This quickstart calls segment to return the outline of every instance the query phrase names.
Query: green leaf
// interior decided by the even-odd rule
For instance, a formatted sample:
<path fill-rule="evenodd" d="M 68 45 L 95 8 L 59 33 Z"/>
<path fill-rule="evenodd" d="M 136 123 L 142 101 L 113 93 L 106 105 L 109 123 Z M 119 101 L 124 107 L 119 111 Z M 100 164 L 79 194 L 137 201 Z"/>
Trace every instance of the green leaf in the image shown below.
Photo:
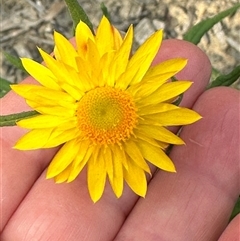
<path fill-rule="evenodd" d="M 80 21 L 80 20 L 84 22 L 84 23 L 88 25 L 88 26 L 94 35 L 94 33 L 93 26 L 87 15 L 83 9 L 79 4 L 77 0 L 65 0 L 65 2 L 69 11 L 73 22 L 73 26 L 74 32 L 75 34 L 75 30 L 77 25 Z"/>
<path fill-rule="evenodd" d="M 101 6 L 101 9 L 103 14 L 109 21 L 111 24 L 111 17 L 109 12 L 107 8 L 103 2 L 102 2 L 100 6 Z"/>
<path fill-rule="evenodd" d="M 27 112 L 23 112 L 15 114 L 6 115 L 2 116 L 0 116 L 0 127 L 7 126 L 12 126 L 16 125 L 16 122 L 26 118 L 31 117 L 35 115 L 36 115 L 40 114 L 36 111 L 29 111 Z"/>
<path fill-rule="evenodd" d="M 240 65 L 236 67 L 229 73 L 230 74 L 218 76 L 215 80 L 211 82 L 207 88 L 208 89 L 219 86 L 229 86 L 233 84 L 234 82 L 240 78 Z"/>
<path fill-rule="evenodd" d="M 196 45 L 199 43 L 203 35 L 208 31 L 217 23 L 221 21 L 221 20 L 229 15 L 233 14 L 240 6 L 240 2 L 239 4 L 237 4 L 233 7 L 218 14 L 213 17 L 202 21 L 194 26 L 189 30 L 185 34 L 183 39 L 190 42 L 194 43 Z"/>
<path fill-rule="evenodd" d="M 11 82 L 7 80 L 0 77 L 0 90 L 3 91 L 7 91 L 11 90 L 10 84 L 13 84 Z"/>
<path fill-rule="evenodd" d="M 27 72 L 24 67 L 23 68 L 22 62 L 20 58 L 12 55 L 8 53 L 4 52 L 4 54 L 6 58 L 12 65 L 26 73 L 27 73 Z"/>
<path fill-rule="evenodd" d="M 232 212 L 229 222 L 236 216 L 240 213 L 240 197 L 239 197 Z"/>
<path fill-rule="evenodd" d="M 212 71 L 210 80 L 212 81 L 217 78 L 217 77 L 221 75 L 222 74 L 218 71 L 220 70 L 215 69 L 217 68 L 212 67 Z"/>
<path fill-rule="evenodd" d="M 0 98 L 1 98 L 11 90 L 10 83 L 11 85 L 11 82 L 7 80 L 0 77 Z"/>

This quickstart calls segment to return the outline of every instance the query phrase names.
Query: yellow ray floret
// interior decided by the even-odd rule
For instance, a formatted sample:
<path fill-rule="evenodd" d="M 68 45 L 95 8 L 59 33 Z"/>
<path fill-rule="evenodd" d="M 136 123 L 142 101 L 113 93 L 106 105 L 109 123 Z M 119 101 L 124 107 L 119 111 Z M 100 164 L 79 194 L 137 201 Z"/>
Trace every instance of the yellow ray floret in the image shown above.
<path fill-rule="evenodd" d="M 130 26 L 125 37 L 103 16 L 95 35 L 82 20 L 76 27 L 76 44 L 72 45 L 61 33 L 54 32 L 55 49 L 53 57 L 39 48 L 40 53 L 45 61 L 42 65 L 26 58 L 22 58 L 23 65 L 29 73 L 40 84 L 36 85 L 13 85 L 12 89 L 26 100 L 27 104 L 40 114 L 17 122 L 18 127 L 29 129 L 29 132 L 19 139 L 14 148 L 22 150 L 31 150 L 41 148 L 50 148 L 62 145 L 50 164 L 47 171 L 47 178 L 53 178 L 56 183 L 73 182 L 85 167 L 87 171 L 87 180 L 89 192 L 91 198 L 95 203 L 102 197 L 107 180 L 117 198 L 122 196 L 125 182 L 137 195 L 145 197 L 147 189 L 147 182 L 146 175 L 151 175 L 149 163 L 163 170 L 170 172 L 176 172 L 173 162 L 165 153 L 166 148 L 171 144 L 182 145 L 184 141 L 165 127 L 171 126 L 192 124 L 202 117 L 192 110 L 174 105 L 174 101 L 191 86 L 192 82 L 186 80 L 182 81 L 171 82 L 170 78 L 183 69 L 187 65 L 187 60 L 182 58 L 171 59 L 154 66 L 150 66 L 160 47 L 163 33 L 159 30 L 147 39 L 145 43 L 132 56 L 131 51 L 133 36 L 133 28 Z"/>

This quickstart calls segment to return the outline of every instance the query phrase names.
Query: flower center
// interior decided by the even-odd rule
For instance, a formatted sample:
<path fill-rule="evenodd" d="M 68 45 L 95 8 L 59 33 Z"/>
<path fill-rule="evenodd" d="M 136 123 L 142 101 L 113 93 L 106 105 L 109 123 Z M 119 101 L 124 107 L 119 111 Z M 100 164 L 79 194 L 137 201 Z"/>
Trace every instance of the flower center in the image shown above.
<path fill-rule="evenodd" d="M 119 143 L 128 139 L 133 132 L 133 128 L 137 125 L 137 116 L 135 104 L 133 98 L 126 92 L 122 90 L 109 87 L 98 87 L 86 93 L 80 101 L 77 112 L 78 121 L 78 125 L 80 130 L 84 137 L 91 140 L 94 144 L 98 144 L 102 145 Z"/>

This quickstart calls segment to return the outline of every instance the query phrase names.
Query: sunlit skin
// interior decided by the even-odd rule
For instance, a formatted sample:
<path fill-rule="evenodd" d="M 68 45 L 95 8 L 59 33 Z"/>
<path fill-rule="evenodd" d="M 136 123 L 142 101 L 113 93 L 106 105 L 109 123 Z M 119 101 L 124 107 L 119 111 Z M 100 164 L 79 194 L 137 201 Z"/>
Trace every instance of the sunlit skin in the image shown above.
<path fill-rule="evenodd" d="M 230 88 L 221 87 L 204 92 L 209 79 L 211 68 L 208 58 L 201 50 L 191 44 L 176 40 L 168 40 L 163 42 L 161 50 L 152 64 L 156 64 L 164 60 L 180 56 L 189 59 L 188 65 L 176 76 L 180 79 L 193 80 L 194 84 L 184 96 L 181 106 L 191 107 L 202 115 L 203 119 L 193 125 L 184 127 L 180 135 L 186 143 L 186 146 L 174 146 L 170 154 L 178 173 L 171 173 L 156 171 L 149 181 L 147 196 L 141 199 L 126 186 L 123 195 L 120 199 L 116 199 L 108 183 L 101 200 L 94 204 L 89 196 L 86 181 L 86 171 L 82 172 L 73 183 L 65 184 L 55 184 L 52 179 L 46 180 L 46 169 L 58 148 L 32 151 L 23 151 L 13 150 L 12 147 L 25 131 L 17 127 L 5 127 L 1 129 L 2 160 L 1 187 L 2 227 L 1 240 L 5 241 L 20 240 L 30 241 L 35 240 L 69 240 L 74 241 L 82 240 L 93 241 L 100 240 L 105 241 L 140 240 L 144 241 L 167 240 L 204 240 L 237 241 L 239 237 L 239 217 L 237 217 L 227 226 L 228 220 L 239 193 L 239 92 Z M 2 114 L 7 114 L 29 110 L 22 98 L 11 92 L 1 100 Z M 33 78 L 27 78 L 24 83 L 34 83 Z M 156 168 L 152 167 L 153 173 Z"/>

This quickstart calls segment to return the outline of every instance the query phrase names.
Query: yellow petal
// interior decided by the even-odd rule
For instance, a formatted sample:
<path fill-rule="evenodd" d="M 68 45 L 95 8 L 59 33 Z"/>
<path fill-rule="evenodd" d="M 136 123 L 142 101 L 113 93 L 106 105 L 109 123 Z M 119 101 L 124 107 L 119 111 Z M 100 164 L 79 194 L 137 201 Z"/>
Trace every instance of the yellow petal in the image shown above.
<path fill-rule="evenodd" d="M 143 141 L 139 141 L 137 144 L 139 147 L 142 154 L 146 160 L 147 160 L 159 168 L 170 172 L 176 172 L 174 165 L 170 158 L 164 152 L 164 151 L 159 148 L 148 143 Z"/>
<path fill-rule="evenodd" d="M 150 144 L 159 148 L 162 148 L 162 146 L 160 146 L 159 142 L 157 142 L 154 138 L 150 137 L 145 134 L 143 133 L 145 132 L 141 132 L 141 128 L 137 128 L 134 130 L 134 134 L 138 140 L 139 139 L 144 140 L 144 141 L 149 143 Z"/>
<path fill-rule="evenodd" d="M 92 86 L 91 83 L 86 83 L 87 79 L 84 78 L 84 76 L 83 71 L 84 73 L 87 69 L 82 70 L 77 72 L 72 68 L 69 66 L 65 65 L 65 67 L 67 74 L 67 79 L 68 81 L 70 77 L 71 79 L 71 85 L 76 91 L 80 93 L 81 96 L 83 96 L 85 92 L 90 90 L 91 89 L 90 86 Z M 76 62 L 78 63 L 78 61 L 76 58 Z M 60 80 L 60 86 L 61 84 L 62 80 L 61 82 Z M 79 69 L 79 64 L 78 67 Z"/>
<path fill-rule="evenodd" d="M 137 85 L 130 86 L 128 90 L 131 94 L 135 96 L 135 99 L 139 98 L 141 99 L 148 96 L 161 87 L 169 78 L 173 76 L 177 73 L 182 69 L 183 69 L 187 62 L 187 60 L 178 58 L 179 59 L 171 59 L 163 62 L 156 66 L 150 68 L 145 75 L 141 84 Z"/>
<path fill-rule="evenodd" d="M 62 183 L 67 181 L 69 176 L 72 169 L 72 162 L 70 165 L 56 176 L 54 177 L 54 181 L 57 183 Z"/>
<path fill-rule="evenodd" d="M 44 106 L 51 105 L 58 105 L 65 102 L 70 103 L 75 103 L 75 100 L 71 96 L 66 93 L 62 91 L 54 90 L 41 86 L 26 84 L 20 84 L 18 85 L 12 85 L 11 88 L 19 95 L 23 97 L 28 100 L 30 100 L 37 103 L 42 103 L 40 104 Z"/>
<path fill-rule="evenodd" d="M 112 154 L 111 149 L 109 147 L 105 147 L 103 151 L 102 152 L 103 157 L 105 161 L 107 175 L 108 175 L 110 182 L 112 182 L 114 175 L 113 166 L 114 166 Z"/>
<path fill-rule="evenodd" d="M 31 129 L 48 128 L 52 128 L 64 123 L 71 121 L 71 119 L 68 119 L 63 117 L 48 115 L 39 115 L 37 116 L 21 120 L 17 122 L 17 125 L 21 127 Z"/>
<path fill-rule="evenodd" d="M 57 59 L 69 65 L 75 69 L 76 71 L 77 69 L 77 67 L 75 59 L 78 55 L 72 44 L 69 41 L 69 40 L 59 33 L 55 31 L 54 34 L 54 39 L 56 47 L 61 59 Z M 59 56 L 56 55 L 55 57 L 58 58 Z"/>
<path fill-rule="evenodd" d="M 67 82 L 70 84 L 73 84 L 73 81 L 71 77 L 71 75 L 69 79 L 69 74 L 66 69 L 65 65 L 61 62 L 58 61 L 44 51 L 42 49 L 38 48 L 39 52 L 41 55 L 46 65 L 51 71 L 54 75 L 58 82 L 66 81 Z M 59 71 L 60 70 L 62 71 Z"/>
<path fill-rule="evenodd" d="M 99 69 L 100 56 L 99 52 L 95 43 L 90 39 L 89 39 L 87 44 L 88 46 L 88 50 L 86 56 L 87 61 L 88 59 L 88 65 L 90 66 L 91 76 L 92 80 L 91 81 L 96 85 L 98 85 L 98 77 L 101 71 L 100 67 Z"/>
<path fill-rule="evenodd" d="M 139 124 L 138 127 L 138 131 L 143 134 L 144 134 L 148 137 L 153 138 L 160 141 L 167 143 L 173 144 L 180 145 L 184 144 L 183 140 L 176 135 L 172 133 L 172 132 L 161 126 L 145 125 Z"/>
<path fill-rule="evenodd" d="M 43 147 L 45 148 L 49 148 L 58 146 L 66 142 L 76 138 L 79 136 L 79 132 L 78 132 L 77 128 L 70 128 L 72 129 L 62 130 L 62 131 L 57 129 L 53 132 L 49 139 Z"/>
<path fill-rule="evenodd" d="M 188 81 L 175 81 L 177 82 L 172 82 L 163 84 L 163 85 L 154 92 L 148 96 L 142 96 L 138 102 L 138 106 L 145 106 L 157 104 L 164 101 L 170 100 L 173 98 L 178 96 L 187 90 L 192 84 L 192 82 Z"/>
<path fill-rule="evenodd" d="M 89 141 L 81 141 L 79 144 L 79 151 L 77 154 L 72 166 L 72 168 L 68 178 L 67 182 L 71 182 L 76 179 L 76 178 L 82 170 L 88 161 L 91 157 L 94 150 L 94 149 L 92 145 L 91 147 Z"/>
<path fill-rule="evenodd" d="M 51 115 L 59 116 L 64 117 L 71 117 L 75 116 L 76 110 L 75 105 L 69 105 L 69 108 L 64 107 L 60 106 L 50 106 L 44 107 L 46 106 L 41 106 L 41 104 L 37 103 L 36 102 L 27 100 L 26 102 L 27 104 L 38 112 L 42 114 Z"/>
<path fill-rule="evenodd" d="M 115 194 L 118 198 L 122 195 L 123 189 L 123 168 L 122 159 L 119 159 L 119 156 L 114 152 L 112 152 L 113 168 L 113 178 L 108 180 L 110 180 L 110 183 Z"/>
<path fill-rule="evenodd" d="M 159 30 L 149 37 L 139 48 L 130 60 L 129 65 L 130 66 L 137 60 L 143 56 L 146 56 L 146 58 L 139 68 L 138 72 L 137 73 L 131 81 L 131 85 L 135 84 L 141 81 L 143 77 L 146 73 L 150 66 L 160 47 L 162 39 L 163 34 L 163 30 Z"/>
<path fill-rule="evenodd" d="M 118 145 L 115 145 L 111 146 L 112 151 L 114 154 L 114 159 L 118 161 L 121 161 L 122 164 L 127 171 L 128 169 L 128 162 L 126 158 L 125 152 L 122 146 L 119 147 Z"/>
<path fill-rule="evenodd" d="M 82 78 L 80 76 L 78 72 L 78 68 L 76 69 L 75 69 L 71 66 L 60 61 L 56 60 L 51 56 L 49 55 L 39 48 L 39 51 L 44 61 L 48 67 L 56 77 L 57 78 L 57 82 L 60 87 L 72 96 L 75 100 L 79 100 L 82 95 L 83 95 L 84 89 L 82 84 L 81 83 Z M 76 56 L 74 60 L 75 61 L 77 65 L 77 60 L 76 60 L 78 56 Z"/>
<path fill-rule="evenodd" d="M 143 45 L 141 45 L 134 55 L 131 58 L 127 67 L 126 74 L 122 75 L 118 82 L 120 82 L 121 88 L 126 89 L 129 85 L 133 85 L 138 83 L 141 82 L 144 76 L 148 70 L 152 62 L 158 51 L 161 44 L 162 38 L 162 34 L 163 36 L 162 30 L 159 30 L 148 38 Z M 126 77 L 123 75 L 128 75 L 128 78 L 124 78 Z M 131 67 L 134 66 L 134 68 Z"/>
<path fill-rule="evenodd" d="M 138 74 L 139 68 L 144 61 L 146 58 L 146 56 L 140 56 L 136 61 L 129 66 L 129 63 L 128 65 L 125 72 L 121 75 L 120 76 L 116 81 L 116 88 L 125 89 L 127 89 L 129 86 L 132 79 Z M 141 79 L 140 80 L 141 82 Z"/>
<path fill-rule="evenodd" d="M 79 132 L 77 128 L 71 128 L 71 126 L 66 129 L 61 128 L 61 126 L 57 128 L 38 129 L 34 129 L 30 131 L 19 139 L 14 148 L 21 150 L 32 150 L 42 148 L 49 148 L 59 146 L 59 145 L 76 138 L 79 134 Z"/>
<path fill-rule="evenodd" d="M 69 84 L 66 82 L 59 82 L 59 84 L 63 90 L 64 90 L 76 100 L 79 101 L 83 95 L 84 93 L 80 91 L 75 87 L 77 86 L 73 86 Z"/>
<path fill-rule="evenodd" d="M 96 44 L 98 47 L 98 49 L 101 57 L 104 53 L 105 53 L 115 49 L 116 45 L 115 38 L 117 37 L 117 40 L 120 40 L 118 39 L 120 35 L 121 34 L 116 35 L 118 31 L 113 27 L 105 16 L 104 15 L 101 21 L 97 30 L 96 36 L 95 38 Z M 119 45 L 118 42 L 117 45 Z"/>
<path fill-rule="evenodd" d="M 172 104 L 166 103 L 161 103 L 153 105 L 151 105 L 150 102 L 148 106 L 140 107 L 138 107 L 138 112 L 137 112 L 139 116 L 141 116 L 144 120 L 144 115 L 154 114 L 156 113 L 163 112 L 176 109 L 180 108 Z"/>
<path fill-rule="evenodd" d="M 127 153 L 131 160 L 133 162 L 138 166 L 144 170 L 145 171 L 149 173 L 150 173 L 150 169 L 143 157 L 140 151 L 135 143 L 130 138 L 128 141 L 123 144 L 124 150 Z"/>
<path fill-rule="evenodd" d="M 115 76 L 112 75 L 114 74 L 110 74 L 111 68 L 113 68 L 111 65 L 113 61 L 113 59 L 115 55 L 115 51 L 110 52 L 106 53 L 101 57 L 98 68 L 100 69 L 100 73 L 98 79 L 98 86 L 109 86 L 113 87 L 115 82 Z"/>
<path fill-rule="evenodd" d="M 168 79 L 173 76 L 184 68 L 187 64 L 187 59 L 180 58 L 177 58 L 168 60 L 162 62 L 155 66 L 151 67 L 144 77 L 144 80 L 148 80 L 148 81 L 153 79 L 155 80 L 156 78 L 161 79 Z"/>
<path fill-rule="evenodd" d="M 145 197 L 147 189 L 147 183 L 145 174 L 144 170 L 131 161 L 129 161 L 129 167 L 127 171 L 125 168 L 123 170 L 124 178 L 129 186 L 136 194 L 140 196 Z"/>
<path fill-rule="evenodd" d="M 83 59 L 87 51 L 87 45 L 88 39 L 90 39 L 94 41 L 94 38 L 93 34 L 87 25 L 82 21 L 80 21 L 76 28 L 76 40 L 78 53 Z"/>
<path fill-rule="evenodd" d="M 85 92 L 90 90 L 97 86 L 96 85 L 97 81 L 92 81 L 92 74 L 93 70 L 91 68 L 91 64 L 90 66 L 89 61 L 85 60 L 84 60 L 80 57 L 76 58 L 76 59 L 79 71 L 79 76 L 78 80 L 82 86 L 84 88 L 82 88 Z"/>
<path fill-rule="evenodd" d="M 50 129 L 35 129 L 30 131 L 19 139 L 17 142 L 14 147 L 15 149 L 24 150 L 32 150 L 41 148 L 45 145 L 51 134 L 53 130 L 53 128 L 48 128 Z"/>
<path fill-rule="evenodd" d="M 149 124 L 151 124 L 163 126 L 169 126 L 184 125 L 191 124 L 202 118 L 199 114 L 192 110 L 185 108 L 181 108 L 183 107 L 176 109 L 158 113 L 157 114 L 147 115 L 144 116 L 144 120 Z"/>
<path fill-rule="evenodd" d="M 113 60 L 112 61 L 108 70 L 108 74 L 107 83 L 109 86 L 114 86 L 115 82 L 119 78 L 121 74 L 123 74 L 127 67 L 130 55 L 132 45 L 133 37 L 133 29 L 132 24 L 129 28 L 127 33 L 121 46 L 114 56 Z"/>
<path fill-rule="evenodd" d="M 150 81 L 137 84 L 129 87 L 127 90 L 131 95 L 133 95 L 136 102 L 143 99 L 145 97 L 147 97 L 153 93 L 161 87 L 167 81 L 166 79 L 162 79 L 162 80 L 159 79 L 155 81 Z"/>
<path fill-rule="evenodd" d="M 113 31 L 114 45 L 114 49 L 119 49 L 122 44 L 123 40 L 121 35 L 117 28 L 116 28 L 113 26 L 112 25 Z"/>
<path fill-rule="evenodd" d="M 102 154 L 104 158 L 106 167 L 107 174 L 109 178 L 110 183 L 114 192 L 117 197 L 119 197 L 122 195 L 123 187 L 123 177 L 122 164 L 122 160 L 120 160 L 117 158 L 115 158 L 115 153 L 112 153 L 110 147 L 105 147 L 102 153 Z"/>
<path fill-rule="evenodd" d="M 77 145 L 77 143 L 75 139 L 64 144 L 63 146 L 57 153 L 54 157 L 48 168 L 47 173 L 47 179 L 54 177 L 58 175 L 62 172 L 71 164 L 79 150 L 79 145 Z"/>
<path fill-rule="evenodd" d="M 60 88 L 58 84 L 57 83 L 56 77 L 54 75 L 50 70 L 41 64 L 38 63 L 30 59 L 25 58 L 21 58 L 22 63 L 27 72 L 41 84 L 46 87 L 51 88 L 49 89 L 59 90 Z"/>
<path fill-rule="evenodd" d="M 95 155 L 95 153 L 94 153 L 88 162 L 88 187 L 91 198 L 95 204 L 101 197 L 103 193 L 105 185 L 106 179 L 106 169 L 103 156 L 101 155 Z"/>

